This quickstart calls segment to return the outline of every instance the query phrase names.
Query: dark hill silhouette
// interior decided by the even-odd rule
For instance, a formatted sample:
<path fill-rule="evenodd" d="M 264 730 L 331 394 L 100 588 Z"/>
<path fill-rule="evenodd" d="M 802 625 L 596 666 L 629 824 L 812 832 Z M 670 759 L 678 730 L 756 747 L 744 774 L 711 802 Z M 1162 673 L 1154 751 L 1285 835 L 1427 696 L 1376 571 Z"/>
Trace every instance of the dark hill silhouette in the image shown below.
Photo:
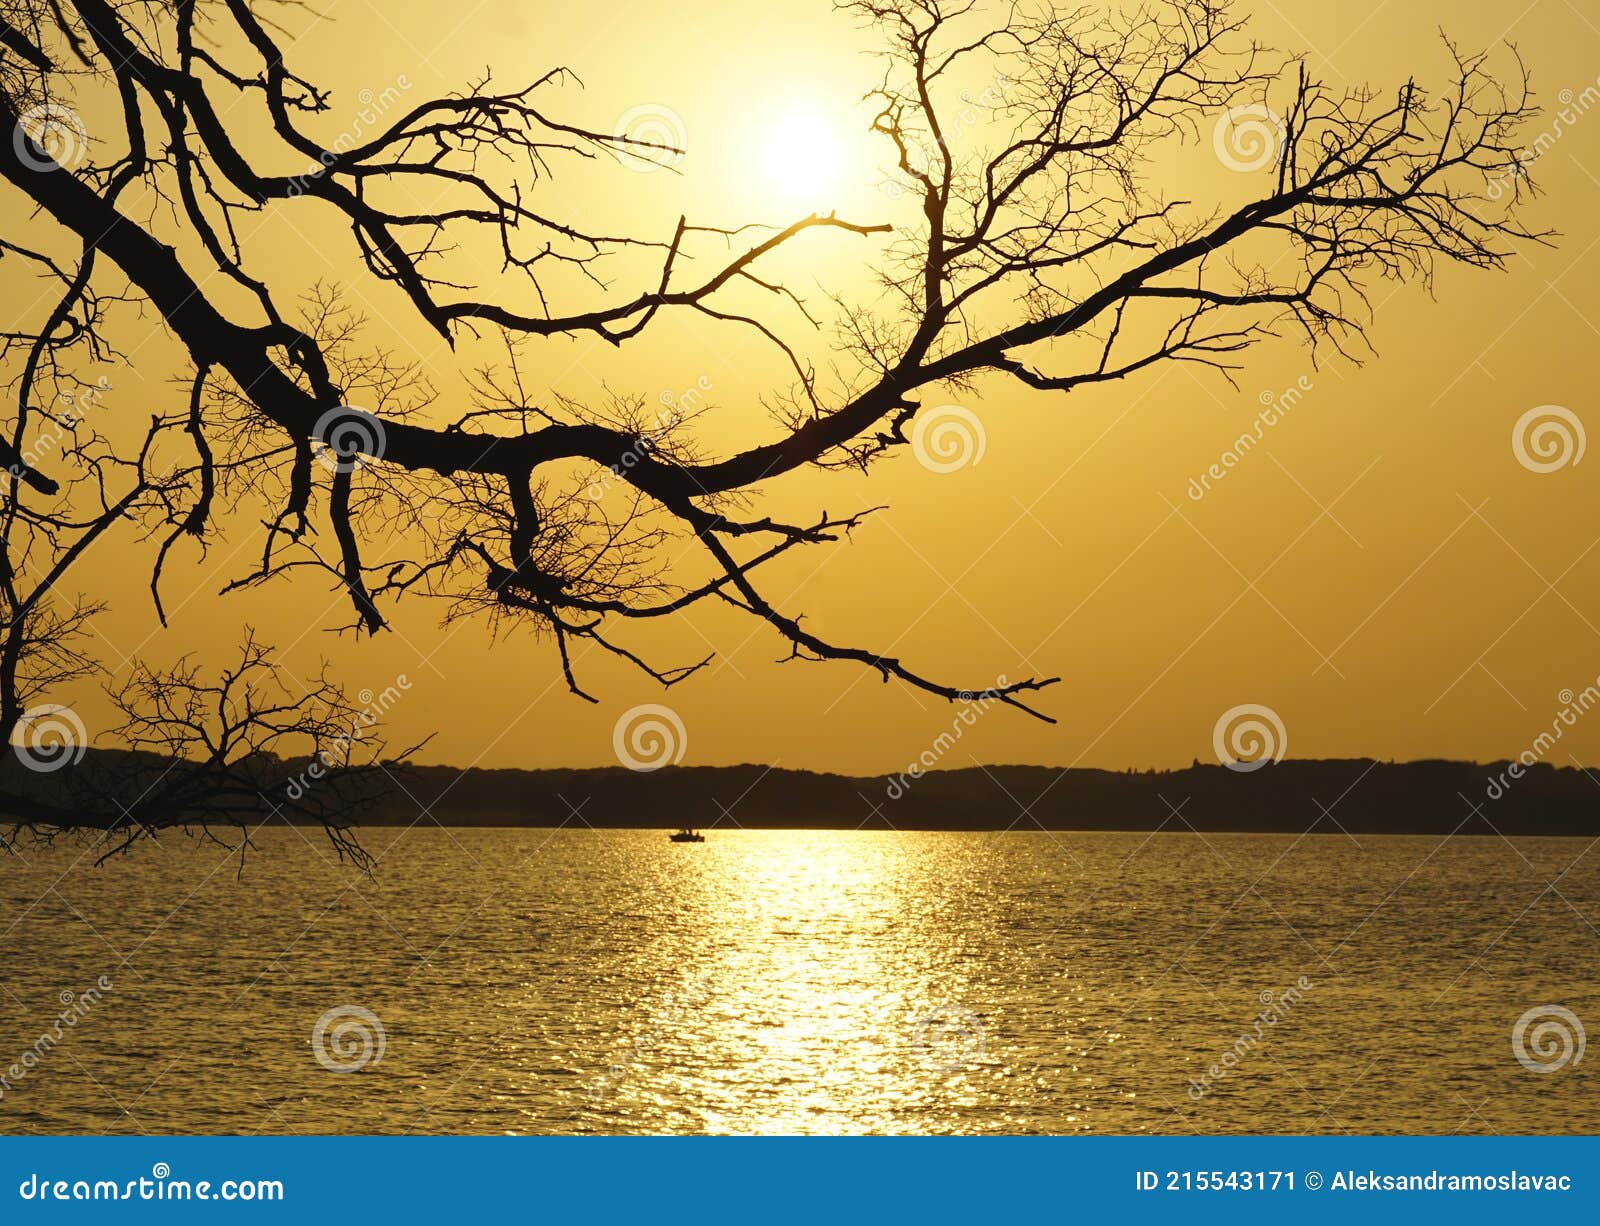
<path fill-rule="evenodd" d="M 897 785 L 888 777 L 858 777 L 760 766 L 670 767 L 647 774 L 612 768 L 520 770 L 389 764 L 398 783 L 359 811 L 342 816 L 352 825 L 409 825 L 420 818 L 449 826 L 648 828 L 702 827 L 942 830 L 1080 830 L 1237 832 L 1451 834 L 1600 836 L 1600 778 L 1582 769 L 1536 765 L 1512 780 L 1508 763 L 1482 764 L 1442 760 L 1386 763 L 1365 759 L 1290 760 L 1247 773 L 1199 763 L 1183 770 L 1122 772 L 1012 765 L 934 771 Z M 168 769 L 161 759 L 117 751 L 90 751 L 80 764 L 27 781 L 43 796 L 83 795 L 101 780 L 155 777 Z M 282 762 L 265 775 L 304 781 L 306 763 Z"/>
<path fill-rule="evenodd" d="M 640 774 L 622 768 L 495 770 L 389 764 L 399 783 L 360 811 L 341 816 L 352 825 L 408 825 L 424 816 L 447 826 L 702 827 L 965 830 L 1169 830 L 1350 833 L 1600 835 L 1600 779 L 1581 769 L 1536 765 L 1512 780 L 1507 762 L 1485 765 L 1444 760 L 1386 763 L 1365 759 L 1291 760 L 1247 773 L 1199 763 L 1183 770 L 1122 772 L 1013 765 L 935 771 L 897 785 L 888 777 L 857 777 L 759 766 L 676 767 Z M 82 763 L 31 781 L 42 792 L 82 795 L 100 779 L 126 780 L 165 772 L 167 764 L 153 757 L 129 774 L 130 753 L 91 750 Z M 283 762 L 264 777 L 304 780 L 305 763 Z"/>
<path fill-rule="evenodd" d="M 457 770 L 441 767 L 413 768 L 406 785 L 413 798 L 392 795 L 363 821 L 413 821 L 420 802 L 446 825 L 653 827 L 679 826 L 769 828 L 1006 830 L 1010 829 L 1275 831 L 1372 833 L 1600 835 L 1600 782 L 1580 769 L 1535 766 L 1490 798 L 1488 788 L 1509 766 L 1447 761 L 1389 763 L 1349 759 L 1288 761 L 1247 773 L 1201 764 L 1174 771 L 1126 772 L 1022 766 L 996 766 L 929 772 L 891 800 L 889 778 L 841 776 L 758 766 L 668 768 L 644 775 L 619 768 L 578 770 Z"/>

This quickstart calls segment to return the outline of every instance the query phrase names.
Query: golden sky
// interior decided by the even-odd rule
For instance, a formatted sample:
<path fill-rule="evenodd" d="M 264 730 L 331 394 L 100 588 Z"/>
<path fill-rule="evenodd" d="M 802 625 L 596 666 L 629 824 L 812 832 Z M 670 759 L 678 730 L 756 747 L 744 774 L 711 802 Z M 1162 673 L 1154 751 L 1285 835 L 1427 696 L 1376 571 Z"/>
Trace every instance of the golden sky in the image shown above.
<path fill-rule="evenodd" d="M 987 712 L 942 765 L 1001 762 L 1143 768 L 1213 760 L 1212 727 L 1227 708 L 1258 702 L 1282 716 L 1291 756 L 1490 757 L 1515 755 L 1600 668 L 1600 456 L 1540 474 L 1520 465 L 1511 445 L 1514 423 L 1534 406 L 1561 405 L 1594 427 L 1600 108 L 1569 123 L 1535 168 L 1545 194 L 1528 219 L 1563 233 L 1554 249 L 1525 248 L 1505 275 L 1444 268 L 1433 301 L 1418 286 L 1375 285 L 1371 357 L 1359 368 L 1327 352 L 1318 368 L 1292 339 L 1267 343 L 1250 354 L 1236 390 L 1205 369 L 1168 365 L 1104 387 L 1051 395 L 996 380 L 952 399 L 978 416 L 986 442 L 980 462 L 950 473 L 928 472 L 905 448 L 862 476 L 805 471 L 768 484 L 769 505 L 801 517 L 887 502 L 843 547 L 803 551 L 768 578 L 768 593 L 833 640 L 892 652 L 920 671 L 972 688 L 1033 674 L 1063 678 L 1038 704 L 1060 721 L 1052 727 L 1005 709 Z M 466 0 L 456 5 L 334 0 L 289 54 L 295 70 L 339 91 L 324 134 L 340 131 L 340 107 L 404 81 L 406 101 L 462 87 L 488 65 L 506 86 L 565 63 L 585 84 L 562 92 L 565 116 L 605 128 L 637 106 L 675 114 L 689 150 L 676 175 L 594 163 L 564 172 L 557 197 L 587 222 L 667 237 L 681 212 L 708 225 L 789 219 L 817 206 L 866 223 L 904 219 L 856 100 L 876 82 L 872 38 L 820 0 L 577 5 Z M 858 773 L 898 772 L 953 720 L 953 707 L 847 664 L 777 664 L 787 649 L 769 629 L 718 608 L 623 634 L 676 663 L 716 650 L 715 666 L 668 692 L 597 652 L 580 660 L 594 707 L 565 691 L 551 644 L 522 633 L 494 641 L 474 622 L 441 629 L 439 604 L 406 600 L 390 610 L 394 632 L 357 643 L 324 632 L 349 618 L 344 598 L 320 579 L 281 580 L 261 591 L 218 599 L 215 589 L 246 571 L 259 536 L 236 524 L 201 560 L 181 550 L 166 577 L 172 628 L 157 629 L 145 591 L 148 557 L 121 545 L 101 546 L 97 572 L 115 606 L 100 626 L 109 663 L 137 653 L 160 664 L 191 650 L 220 660 L 247 620 L 307 673 L 326 655 L 351 690 L 382 690 L 403 673 L 412 686 L 391 714 L 391 740 L 405 744 L 437 727 L 425 761 L 522 767 L 611 764 L 615 720 L 639 702 L 666 702 L 684 721 L 690 765 L 753 761 Z M 1344 5 L 1286 0 L 1255 6 L 1255 37 L 1276 49 L 1309 51 L 1311 68 L 1337 82 L 1445 82 L 1450 68 L 1437 28 L 1470 49 L 1515 41 L 1547 106 L 1596 85 L 1600 20 L 1563 1 Z M 648 398 L 706 388 L 705 446 L 716 452 L 772 434 L 757 397 L 785 381 L 781 358 L 743 331 L 669 318 L 620 350 L 588 337 L 533 342 L 533 370 L 550 392 L 590 400 L 609 390 Z M 414 353 L 445 391 L 457 386 L 459 362 L 381 286 L 356 277 L 347 234 L 304 210 L 264 221 L 246 243 L 285 283 L 348 280 L 394 346 Z M 807 301 L 872 293 L 860 270 L 884 240 L 807 235 L 781 265 Z M 171 342 L 135 337 L 133 372 L 113 371 L 112 408 L 143 420 L 151 397 L 175 405 Z M 1298 385 L 1298 405 L 1198 501 L 1187 492 L 1270 400 Z M 1222 201 L 1241 187 L 1212 157 L 1173 158 L 1169 193 Z M 1600 725 L 1575 731 L 1558 752 L 1595 762 Z M 87 690 L 67 696 L 93 730 L 105 707 Z"/>

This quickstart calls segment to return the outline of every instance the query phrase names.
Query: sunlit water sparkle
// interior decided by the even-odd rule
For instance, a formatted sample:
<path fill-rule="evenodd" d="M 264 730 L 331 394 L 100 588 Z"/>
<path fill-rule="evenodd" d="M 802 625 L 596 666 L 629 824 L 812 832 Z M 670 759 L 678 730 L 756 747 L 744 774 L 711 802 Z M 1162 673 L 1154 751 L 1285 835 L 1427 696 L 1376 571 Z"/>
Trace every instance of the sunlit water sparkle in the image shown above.
<path fill-rule="evenodd" d="M 242 877 L 218 847 L 171 836 L 96 870 L 81 844 L 31 848 L 0 861 L 0 920 L 9 950 L 0 995 L 0 1067 L 21 1057 L 61 1011 L 60 996 L 109 975 L 113 986 L 0 1100 L 0 1132 L 820 1132 L 1600 1132 L 1595 1057 L 1548 1074 L 1524 1069 L 1511 1052 L 1511 1027 L 1533 1005 L 1558 1004 L 1599 1026 L 1600 856 L 1579 840 L 1134 835 L 712 831 L 705 845 L 672 846 L 661 831 L 424 830 L 364 832 L 380 863 L 370 878 L 338 865 L 318 834 L 281 830 L 259 835 Z M 347 1003 L 372 1010 L 386 1030 L 382 1060 L 356 1073 L 328 1072 L 314 1056 L 311 1031 L 326 1010 Z M 1248 1032 L 1263 1000 L 1304 977 L 1310 988 L 1199 1101 L 1188 1086 Z"/>

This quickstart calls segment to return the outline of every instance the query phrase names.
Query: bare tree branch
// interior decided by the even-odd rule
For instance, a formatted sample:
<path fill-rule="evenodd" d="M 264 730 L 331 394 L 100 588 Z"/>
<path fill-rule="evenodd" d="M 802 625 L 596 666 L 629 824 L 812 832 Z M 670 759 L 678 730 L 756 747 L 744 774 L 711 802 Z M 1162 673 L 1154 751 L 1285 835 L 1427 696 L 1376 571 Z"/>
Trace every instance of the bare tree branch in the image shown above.
<path fill-rule="evenodd" d="M 840 6 L 883 40 L 873 123 L 920 218 L 881 244 L 882 223 L 817 213 L 773 228 L 664 219 L 657 233 L 608 234 L 561 214 L 560 177 L 603 172 L 616 157 L 667 158 L 672 150 L 556 117 L 571 74 L 558 67 L 521 88 L 474 81 L 461 93 L 403 104 L 401 84 L 376 96 L 355 133 L 326 137 L 335 94 L 295 73 L 280 27 L 249 1 L 19 0 L 0 33 L 0 124 L 21 134 L 0 146 L 0 175 L 50 241 L 0 247 L 0 258 L 59 285 L 46 316 L 17 321 L 0 344 L 23 365 L 5 460 L 13 471 L 8 516 L 66 558 L 70 496 L 59 470 L 100 490 L 114 471 L 132 479 L 127 497 L 101 492 L 99 516 L 156 521 L 155 572 L 238 523 L 261 524 L 260 565 L 230 587 L 319 571 L 349 594 L 357 631 L 377 632 L 403 596 L 439 597 L 453 616 L 529 622 L 551 638 L 570 690 L 584 697 L 570 645 L 587 639 L 671 686 L 705 664 L 651 665 L 614 635 L 616 624 L 717 600 L 765 623 L 797 659 L 849 661 L 949 700 L 982 691 L 1046 719 L 1019 699 L 1055 679 L 961 689 L 877 652 L 825 641 L 761 590 L 763 566 L 794 548 L 832 543 L 860 517 L 820 515 L 809 527 L 746 513 L 761 484 L 805 466 L 866 465 L 899 448 L 928 397 L 1007 377 L 1043 394 L 1135 378 L 1168 361 L 1199 363 L 1229 378 L 1257 342 L 1287 332 L 1312 348 L 1357 356 L 1372 284 L 1397 277 L 1428 285 L 1439 260 L 1494 270 L 1520 246 L 1549 239 L 1517 217 L 1530 192 L 1519 136 L 1534 113 L 1527 73 L 1512 48 L 1494 57 L 1443 44 L 1452 71 L 1444 88 L 1340 89 L 1253 43 L 1229 0 L 1156 0 L 1137 6 L 1013 6 L 998 19 L 943 0 L 861 0 Z M 627 393 L 590 405 L 533 396 L 526 366 L 536 338 L 593 334 L 620 348 L 671 314 L 749 330 L 785 360 L 797 384 L 773 394 L 780 422 L 768 440 L 730 454 L 704 455 L 694 423 L 710 404 L 658 413 Z M 88 448 L 47 462 L 25 459 L 50 421 L 34 389 L 69 379 L 68 351 L 111 357 L 102 317 L 121 302 L 113 270 L 189 351 L 185 411 L 158 418 L 145 452 L 169 431 L 187 436 L 190 460 L 168 480 Z M 359 274 L 394 289 L 422 323 L 462 351 L 497 343 L 504 358 L 466 372 L 472 403 L 439 396 L 405 356 L 376 351 L 334 287 L 286 302 L 270 269 L 247 270 L 235 232 L 241 214 L 313 209 L 341 218 Z M 819 377 L 797 339 L 820 322 L 770 270 L 779 251 L 818 242 L 861 243 L 880 280 L 871 305 L 843 304 L 830 334 L 841 368 Z M 1267 154 L 1234 178 L 1242 198 L 1201 203 L 1165 197 L 1157 186 L 1164 160 L 1184 142 L 1227 144 L 1244 124 Z M 73 100 L 96 89 L 114 96 L 124 127 L 58 159 Z M 484 250 L 501 257 L 493 296 L 465 269 Z M 75 268 L 35 254 L 65 236 L 83 249 Z M 197 250 L 246 295 L 209 291 Z M 40 603 L 19 589 L 5 593 L 17 628 Z M 251 113 L 272 138 L 242 143 L 235 113 Z M 558 305 L 575 276 L 595 301 Z M 405 557 L 373 556 L 397 528 Z M 307 161 L 304 174 L 280 174 L 286 156 Z M 20 715 L 0 667 L 7 719 Z M 166 206 L 133 210 L 125 191 Z M 618 289 L 602 270 L 624 258 Z"/>

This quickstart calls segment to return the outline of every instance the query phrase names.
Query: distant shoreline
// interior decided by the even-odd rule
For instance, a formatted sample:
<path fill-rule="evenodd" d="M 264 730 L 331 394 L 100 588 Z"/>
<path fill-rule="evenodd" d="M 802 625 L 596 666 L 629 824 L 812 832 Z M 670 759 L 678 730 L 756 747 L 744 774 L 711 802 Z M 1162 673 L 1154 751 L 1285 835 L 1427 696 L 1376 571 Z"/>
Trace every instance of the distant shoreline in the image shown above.
<path fill-rule="evenodd" d="M 1183 827 L 1143 830 L 1135 829 L 1014 827 L 1003 829 L 904 827 L 892 828 L 881 826 L 856 828 L 807 826 L 710 826 L 696 827 L 699 832 L 709 837 L 750 833 L 799 832 L 898 835 L 906 834 L 1063 835 L 1142 835 L 1146 837 L 1254 836 L 1345 839 L 1351 835 L 1332 829 L 1262 831 L 1258 830 L 1195 830 Z M 447 830 L 521 831 L 526 830 L 600 834 L 623 833 L 656 834 L 678 829 L 677 824 L 597 826 L 574 823 L 566 826 L 499 823 L 469 823 L 455 822 L 442 824 Z M 1497 832 L 1483 830 L 1458 832 L 1448 837 L 1468 839 L 1531 838 L 1591 841 L 1597 836 L 1583 833 L 1554 833 Z M 432 825 L 427 822 L 367 822 L 358 823 L 363 831 L 387 831 L 404 832 Z M 1429 832 L 1382 831 L 1361 833 L 1362 838 L 1422 838 L 1437 837 Z M 309 823 L 294 822 L 286 824 L 316 828 Z"/>
<path fill-rule="evenodd" d="M 724 767 L 670 767 L 642 773 L 619 767 L 523 770 L 387 764 L 398 783 L 376 803 L 341 820 L 352 826 L 408 826 L 421 819 L 449 827 L 652 829 L 737 827 L 767 829 L 1149 832 L 1164 830 L 1227 833 L 1600 836 L 1600 780 L 1582 768 L 1535 765 L 1510 776 L 1510 764 L 1432 760 L 1392 763 L 1363 759 L 1289 760 L 1245 772 L 1212 763 L 1174 770 L 1117 771 L 1011 765 L 930 771 L 913 780 L 900 776 L 851 776 L 748 764 Z M 71 769 L 33 777 L 32 787 L 82 793 L 99 779 L 127 778 L 130 756 L 145 775 L 165 774 L 171 763 L 118 751 L 91 751 Z M 296 780 L 307 763 L 272 759 L 265 777 Z M 282 806 L 273 784 L 263 788 L 260 821 Z"/>
<path fill-rule="evenodd" d="M 359 820 L 358 825 L 408 824 L 424 809 L 445 826 L 632 829 L 705 828 L 795 829 L 1135 831 L 1192 830 L 1204 833 L 1496 834 L 1600 836 L 1600 783 L 1581 769 L 1535 765 L 1493 799 L 1489 789 L 1510 765 L 1433 760 L 1402 763 L 1336 759 L 1287 761 L 1246 772 L 1212 764 L 1167 771 L 1116 771 L 1019 766 L 990 766 L 928 772 L 891 796 L 893 776 L 852 776 L 760 766 L 672 767 L 642 774 L 619 768 L 560 770 L 457 770 L 446 767 L 406 767 L 405 788 Z"/>

